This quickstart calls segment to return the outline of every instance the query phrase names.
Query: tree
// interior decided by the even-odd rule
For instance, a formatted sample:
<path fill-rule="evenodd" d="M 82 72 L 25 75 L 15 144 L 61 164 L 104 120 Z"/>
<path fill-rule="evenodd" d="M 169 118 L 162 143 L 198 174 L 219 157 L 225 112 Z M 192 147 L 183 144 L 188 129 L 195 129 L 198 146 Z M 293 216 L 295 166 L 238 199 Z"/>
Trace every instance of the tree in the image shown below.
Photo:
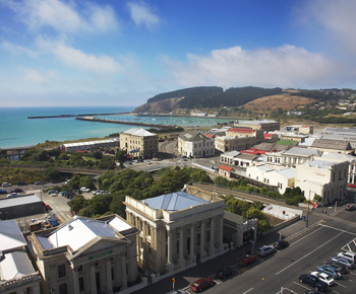
<path fill-rule="evenodd" d="M 121 163 L 123 163 L 127 158 L 127 151 L 125 150 L 120 150 L 122 151 L 118 151 L 116 154 L 116 160 Z"/>
<path fill-rule="evenodd" d="M 52 167 L 47 168 L 44 172 L 44 174 L 46 179 L 51 181 L 54 180 L 59 180 L 61 179 L 61 175 L 59 171 Z"/>
<path fill-rule="evenodd" d="M 91 189 L 95 189 L 95 186 L 91 177 L 89 176 L 83 176 L 85 177 L 81 177 L 79 183 L 80 183 L 80 187 L 86 187 Z"/>
<path fill-rule="evenodd" d="M 93 157 L 96 159 L 102 159 L 102 153 L 98 151 L 96 151 L 93 153 Z"/>
<path fill-rule="evenodd" d="M 69 205 L 72 211 L 77 212 L 78 212 L 83 208 L 88 205 L 88 201 L 85 199 L 83 195 L 75 195 L 71 200 L 69 203 Z"/>
<path fill-rule="evenodd" d="M 111 202 L 112 202 L 113 197 L 109 194 L 103 194 L 99 195 L 94 195 L 92 199 L 91 204 L 93 206 L 95 213 L 95 214 L 99 214 L 101 215 L 107 212 Z"/>

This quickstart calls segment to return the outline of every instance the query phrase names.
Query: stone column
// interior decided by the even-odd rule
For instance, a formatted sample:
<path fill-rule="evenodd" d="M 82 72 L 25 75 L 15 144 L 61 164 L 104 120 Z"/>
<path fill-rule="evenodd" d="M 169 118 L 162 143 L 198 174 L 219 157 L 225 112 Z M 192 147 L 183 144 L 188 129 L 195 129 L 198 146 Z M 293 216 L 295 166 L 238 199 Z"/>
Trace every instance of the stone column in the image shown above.
<path fill-rule="evenodd" d="M 181 266 L 185 264 L 184 253 L 184 248 L 183 250 L 184 246 L 183 247 L 184 243 L 184 231 L 183 227 L 180 227 L 179 230 L 179 262 Z"/>
<path fill-rule="evenodd" d="M 126 289 L 127 287 L 127 279 L 126 262 L 126 256 L 124 252 L 121 256 L 121 265 L 122 281 L 122 289 Z"/>
<path fill-rule="evenodd" d="M 214 235 L 215 231 L 214 233 L 215 227 L 215 223 L 214 218 L 211 218 L 210 221 L 210 238 L 209 255 L 212 256 L 213 256 L 215 252 L 214 240 L 215 234 Z"/>
<path fill-rule="evenodd" d="M 220 215 L 218 218 L 218 245 L 219 251 L 222 251 L 223 249 L 223 215 Z"/>
<path fill-rule="evenodd" d="M 191 224 L 190 229 L 190 256 L 189 256 L 191 261 L 194 260 L 195 260 L 195 241 L 194 226 L 195 228 L 194 224 Z"/>
<path fill-rule="evenodd" d="M 106 271 L 107 285 L 106 285 L 108 289 L 108 294 L 112 294 L 113 292 L 112 280 L 111 267 L 111 261 L 109 257 L 106 261 Z"/>
<path fill-rule="evenodd" d="M 74 294 L 79 294 L 79 285 L 78 276 L 78 272 L 77 268 L 74 268 L 73 271 L 73 284 Z"/>
<path fill-rule="evenodd" d="M 206 255 L 205 250 L 205 239 L 206 241 L 205 234 L 205 221 L 203 220 L 201 221 L 200 238 L 200 259 L 203 259 L 205 256 Z"/>
<path fill-rule="evenodd" d="M 167 250 L 168 250 L 167 255 L 167 262 L 168 264 L 172 264 L 172 256 L 173 250 L 172 246 L 173 248 L 172 235 L 172 230 L 170 229 L 168 229 L 167 234 L 168 232 L 168 236 L 167 243 L 168 243 Z"/>
<path fill-rule="evenodd" d="M 90 276 L 91 282 L 90 280 L 91 286 L 91 293 L 95 294 L 97 293 L 96 284 L 95 265 L 96 264 L 92 264 L 90 267 Z"/>

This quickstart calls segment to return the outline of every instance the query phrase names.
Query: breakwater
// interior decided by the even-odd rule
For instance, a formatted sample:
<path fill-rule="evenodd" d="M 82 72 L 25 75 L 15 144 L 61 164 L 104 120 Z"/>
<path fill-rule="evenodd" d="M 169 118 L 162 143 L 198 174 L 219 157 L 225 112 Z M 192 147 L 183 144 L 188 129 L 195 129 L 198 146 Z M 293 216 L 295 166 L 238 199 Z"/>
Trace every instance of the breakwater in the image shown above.
<path fill-rule="evenodd" d="M 95 122 L 107 123 L 116 124 L 120 124 L 137 126 L 150 127 L 164 129 L 168 128 L 172 128 L 172 126 L 171 125 L 155 124 L 139 122 L 129 121 L 114 120 L 108 119 L 101 119 L 93 117 L 77 117 L 76 120 L 86 121 Z"/>
<path fill-rule="evenodd" d="M 31 119 L 38 119 L 55 118 L 64 118 L 77 117 L 96 116 L 104 116 L 117 115 L 121 115 L 132 114 L 129 112 L 120 112 L 118 113 L 100 113 L 82 114 L 66 114 L 56 115 L 38 116 L 29 116 L 26 118 Z"/>

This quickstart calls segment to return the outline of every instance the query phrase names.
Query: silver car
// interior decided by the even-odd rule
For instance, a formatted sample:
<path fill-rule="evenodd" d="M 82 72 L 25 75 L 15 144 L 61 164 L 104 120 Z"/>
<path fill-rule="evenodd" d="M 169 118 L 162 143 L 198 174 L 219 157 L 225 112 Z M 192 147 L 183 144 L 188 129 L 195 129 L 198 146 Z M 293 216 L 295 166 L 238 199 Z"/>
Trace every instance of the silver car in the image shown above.
<path fill-rule="evenodd" d="M 273 246 L 269 245 L 264 245 L 259 248 L 258 249 L 257 255 L 263 257 L 268 255 L 274 253 L 275 249 Z"/>
<path fill-rule="evenodd" d="M 352 261 L 348 259 L 342 257 L 338 257 L 336 256 L 331 258 L 333 262 L 337 263 L 335 264 L 340 264 L 345 266 L 350 269 L 354 269 L 355 267 L 355 263 Z"/>

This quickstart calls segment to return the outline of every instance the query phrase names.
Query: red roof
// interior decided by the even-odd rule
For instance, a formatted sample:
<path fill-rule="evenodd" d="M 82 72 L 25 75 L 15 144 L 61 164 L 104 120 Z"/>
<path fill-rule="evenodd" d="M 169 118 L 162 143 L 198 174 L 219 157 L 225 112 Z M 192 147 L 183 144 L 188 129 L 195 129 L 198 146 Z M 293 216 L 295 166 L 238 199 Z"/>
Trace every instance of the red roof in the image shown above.
<path fill-rule="evenodd" d="M 230 172 L 235 170 L 231 167 L 223 165 L 222 165 L 218 167 L 220 168 L 218 169 L 220 169 Z"/>
<path fill-rule="evenodd" d="M 259 150 L 255 148 L 251 148 L 247 150 L 241 150 L 239 151 L 240 153 L 249 154 L 257 155 L 262 154 L 266 154 L 267 151 Z"/>
<path fill-rule="evenodd" d="M 227 131 L 229 132 L 242 133 L 249 133 L 251 134 L 255 132 L 255 130 L 248 128 L 231 128 Z"/>
<path fill-rule="evenodd" d="M 273 134 L 264 134 L 264 138 L 265 140 L 270 139 L 272 138 Z"/>
<path fill-rule="evenodd" d="M 211 138 L 213 138 L 213 135 L 209 134 L 207 134 L 204 136 Z"/>

